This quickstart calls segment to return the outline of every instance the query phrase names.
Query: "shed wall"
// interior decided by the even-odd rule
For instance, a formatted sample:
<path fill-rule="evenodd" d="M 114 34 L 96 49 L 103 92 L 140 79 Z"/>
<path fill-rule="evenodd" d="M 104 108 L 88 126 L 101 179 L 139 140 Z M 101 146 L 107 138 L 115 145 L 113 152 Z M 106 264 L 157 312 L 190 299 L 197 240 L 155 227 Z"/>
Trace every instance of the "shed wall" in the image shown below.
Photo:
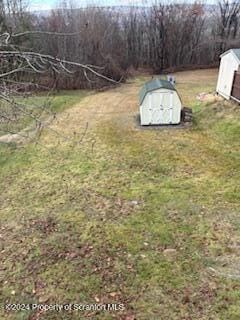
<path fill-rule="evenodd" d="M 180 99 L 177 92 L 172 90 L 164 89 L 159 89 L 148 93 L 145 97 L 140 107 L 141 125 L 160 124 L 176 124 L 180 123 L 181 113 L 181 107 L 182 107 Z"/>
<path fill-rule="evenodd" d="M 240 102 L 240 70 L 239 72 L 235 72 L 233 84 L 231 96 Z"/>
<path fill-rule="evenodd" d="M 234 76 L 234 71 L 238 70 L 239 64 L 232 52 L 229 52 L 229 53 L 225 55 L 221 58 L 221 62 L 220 64 L 218 80 L 217 85 L 217 92 L 221 95 L 227 99 L 230 99 L 231 95 L 232 88 Z"/>

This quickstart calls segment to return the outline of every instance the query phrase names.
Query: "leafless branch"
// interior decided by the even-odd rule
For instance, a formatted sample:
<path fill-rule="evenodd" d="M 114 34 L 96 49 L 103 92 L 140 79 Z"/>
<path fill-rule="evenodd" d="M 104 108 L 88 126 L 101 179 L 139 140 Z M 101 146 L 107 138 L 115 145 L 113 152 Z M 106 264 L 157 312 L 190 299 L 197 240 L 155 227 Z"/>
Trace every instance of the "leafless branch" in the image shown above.
<path fill-rule="evenodd" d="M 68 72 L 68 73 L 72 73 L 72 71 L 67 68 L 66 65 L 71 66 L 78 67 L 84 70 L 86 70 L 98 77 L 110 82 L 117 84 L 121 82 L 122 78 L 117 81 L 110 78 L 98 72 L 88 65 L 72 61 L 70 61 L 62 59 L 48 55 L 35 52 L 29 52 L 9 51 L 0 51 L 0 58 L 6 57 L 5 58 L 11 57 L 18 58 L 25 60 L 34 71 L 38 73 L 39 72 L 43 72 L 35 68 L 34 63 L 36 58 L 39 59 L 38 64 L 42 63 L 42 68 L 46 67 L 45 68 L 45 71 L 49 70 L 50 67 L 54 68 L 57 72 L 59 67 Z M 14 70 L 10 72 L 14 74 Z"/>

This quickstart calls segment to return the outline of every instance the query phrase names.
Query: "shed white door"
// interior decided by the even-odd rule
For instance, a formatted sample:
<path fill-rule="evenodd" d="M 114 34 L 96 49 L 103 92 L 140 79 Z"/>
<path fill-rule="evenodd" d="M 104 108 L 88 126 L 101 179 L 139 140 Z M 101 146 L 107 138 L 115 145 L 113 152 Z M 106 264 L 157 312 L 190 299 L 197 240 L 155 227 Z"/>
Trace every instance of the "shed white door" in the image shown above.
<path fill-rule="evenodd" d="M 151 114 L 151 124 L 168 124 L 172 123 L 173 111 L 173 93 L 168 91 L 167 92 L 155 93 L 151 93 L 151 108 L 150 106 Z"/>

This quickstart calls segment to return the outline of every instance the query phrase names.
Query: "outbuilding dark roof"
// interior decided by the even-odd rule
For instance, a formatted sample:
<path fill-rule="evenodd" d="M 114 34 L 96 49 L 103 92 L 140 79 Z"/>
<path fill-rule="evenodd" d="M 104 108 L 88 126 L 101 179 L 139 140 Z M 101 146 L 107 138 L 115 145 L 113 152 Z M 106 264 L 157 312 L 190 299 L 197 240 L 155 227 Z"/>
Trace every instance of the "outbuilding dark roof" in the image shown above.
<path fill-rule="evenodd" d="M 141 90 L 139 94 L 139 101 L 140 105 L 141 105 L 147 93 L 148 93 L 155 90 L 164 88 L 165 89 L 177 91 L 176 90 L 175 88 L 169 81 L 156 78 L 145 83 Z"/>

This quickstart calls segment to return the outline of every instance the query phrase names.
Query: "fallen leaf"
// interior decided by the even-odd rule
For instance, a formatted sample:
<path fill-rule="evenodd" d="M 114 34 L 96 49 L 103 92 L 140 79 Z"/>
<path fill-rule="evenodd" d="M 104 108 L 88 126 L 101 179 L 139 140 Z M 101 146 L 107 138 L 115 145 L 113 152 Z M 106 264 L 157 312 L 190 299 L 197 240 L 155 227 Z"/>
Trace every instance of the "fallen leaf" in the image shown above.
<path fill-rule="evenodd" d="M 39 298 L 39 303 L 44 303 L 48 301 L 49 297 L 47 296 L 42 296 L 40 297 Z"/>
<path fill-rule="evenodd" d="M 116 292 L 111 292 L 109 295 L 112 297 L 114 297 L 118 295 L 118 293 Z"/>
<path fill-rule="evenodd" d="M 164 255 L 170 256 L 174 256 L 177 252 L 177 250 L 172 248 L 168 248 L 170 249 L 166 249 L 163 251 Z"/>

